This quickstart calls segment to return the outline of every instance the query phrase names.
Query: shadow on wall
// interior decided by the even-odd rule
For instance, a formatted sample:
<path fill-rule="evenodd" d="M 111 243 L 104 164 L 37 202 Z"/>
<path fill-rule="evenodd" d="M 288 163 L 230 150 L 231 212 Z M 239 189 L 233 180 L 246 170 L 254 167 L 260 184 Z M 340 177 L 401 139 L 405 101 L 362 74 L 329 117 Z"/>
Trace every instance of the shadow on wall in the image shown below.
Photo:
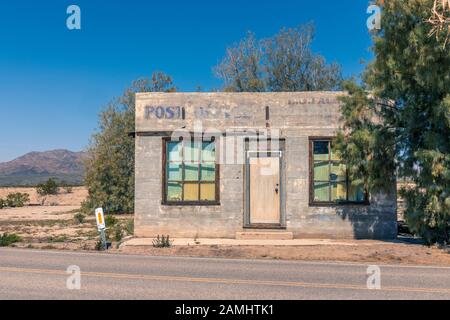
<path fill-rule="evenodd" d="M 371 195 L 370 205 L 355 205 L 336 207 L 336 213 L 342 220 L 350 222 L 352 226 L 355 239 L 383 239 L 388 240 L 396 239 L 398 234 L 397 217 L 397 208 L 396 191 L 394 191 L 388 195 L 382 194 Z"/>

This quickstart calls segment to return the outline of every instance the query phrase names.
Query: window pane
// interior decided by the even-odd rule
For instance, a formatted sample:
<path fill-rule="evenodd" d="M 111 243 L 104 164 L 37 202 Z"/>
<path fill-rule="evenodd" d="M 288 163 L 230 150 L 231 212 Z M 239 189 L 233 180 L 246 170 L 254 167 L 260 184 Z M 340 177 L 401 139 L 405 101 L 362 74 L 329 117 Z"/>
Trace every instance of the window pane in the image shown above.
<path fill-rule="evenodd" d="M 216 158 L 215 151 L 215 143 L 213 142 L 204 142 L 203 144 L 202 157 L 202 161 L 207 162 L 215 162 Z"/>
<path fill-rule="evenodd" d="M 314 149 L 314 160 L 329 160 L 329 142 L 327 141 L 317 141 L 313 143 Z"/>
<path fill-rule="evenodd" d="M 330 180 L 333 181 L 346 181 L 346 166 L 342 164 L 334 162 L 331 167 L 331 171 Z"/>
<path fill-rule="evenodd" d="M 188 163 L 184 162 L 185 172 L 184 181 L 199 181 L 199 164 L 190 162 Z"/>
<path fill-rule="evenodd" d="M 329 188 L 329 184 L 327 183 L 316 183 L 318 182 L 314 183 L 314 201 L 319 202 L 329 202 L 330 200 Z"/>
<path fill-rule="evenodd" d="M 314 180 L 317 181 L 329 181 L 329 162 L 327 161 L 323 161 L 319 162 L 315 162 L 314 165 Z"/>
<path fill-rule="evenodd" d="M 184 184 L 184 201 L 198 201 L 199 191 L 199 185 L 197 184 Z"/>
<path fill-rule="evenodd" d="M 200 188 L 201 195 L 200 196 L 202 201 L 214 201 L 216 200 L 216 196 L 215 193 L 216 189 L 214 184 L 202 184 Z"/>
<path fill-rule="evenodd" d="M 168 183 L 168 187 L 167 198 L 168 201 L 182 201 L 182 191 L 181 184 L 177 183 Z"/>
<path fill-rule="evenodd" d="M 199 160 L 201 149 L 201 142 L 187 141 L 184 144 L 184 161 L 187 162 L 199 162 Z"/>
<path fill-rule="evenodd" d="M 168 161 L 181 161 L 182 159 L 181 154 L 182 142 L 168 142 L 167 145 Z"/>
<path fill-rule="evenodd" d="M 338 202 L 341 201 L 346 201 L 346 183 L 344 182 L 342 183 L 332 183 L 332 201 Z"/>
<path fill-rule="evenodd" d="M 201 181 L 215 181 L 216 171 L 216 166 L 214 163 L 208 164 L 203 163 L 201 166 Z"/>
<path fill-rule="evenodd" d="M 361 202 L 365 201 L 365 196 L 363 184 L 358 184 L 354 185 L 349 183 L 349 201 L 357 202 Z"/>
<path fill-rule="evenodd" d="M 181 164 L 179 163 L 168 163 L 167 174 L 168 181 L 182 181 L 181 166 Z"/>

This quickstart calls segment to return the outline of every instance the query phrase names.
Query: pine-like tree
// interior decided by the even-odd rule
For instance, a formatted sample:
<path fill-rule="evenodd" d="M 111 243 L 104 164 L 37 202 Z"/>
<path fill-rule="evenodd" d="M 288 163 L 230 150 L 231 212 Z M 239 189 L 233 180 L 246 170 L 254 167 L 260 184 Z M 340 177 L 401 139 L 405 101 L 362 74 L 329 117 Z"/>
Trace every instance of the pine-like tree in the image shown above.
<path fill-rule="evenodd" d="M 442 38 L 430 36 L 432 26 L 427 23 L 434 0 L 387 0 L 383 6 L 382 15 L 382 29 L 374 37 L 374 47 L 375 61 L 369 65 L 363 77 L 363 84 L 346 83 L 344 87 L 350 95 L 342 98 L 344 126 L 336 141 L 343 158 L 350 164 L 350 172 L 353 177 L 364 179 L 367 190 L 387 189 L 395 173 L 411 180 L 412 184 L 400 192 L 406 201 L 406 221 L 411 231 L 423 237 L 428 243 L 449 242 L 450 234 L 450 49 L 444 47 Z"/>

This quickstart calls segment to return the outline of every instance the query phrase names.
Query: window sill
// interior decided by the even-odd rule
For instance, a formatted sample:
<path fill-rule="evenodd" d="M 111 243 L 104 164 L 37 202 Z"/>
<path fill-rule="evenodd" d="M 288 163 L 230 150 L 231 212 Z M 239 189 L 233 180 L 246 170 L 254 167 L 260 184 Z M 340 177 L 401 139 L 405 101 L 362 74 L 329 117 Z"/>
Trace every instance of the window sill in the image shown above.
<path fill-rule="evenodd" d="M 358 207 L 370 206 L 370 202 L 366 201 L 364 202 L 310 202 L 309 205 L 311 207 L 343 207 L 360 206 Z"/>
<path fill-rule="evenodd" d="M 216 206 L 221 206 L 221 203 L 219 202 L 162 202 L 161 204 L 162 206 L 179 207 L 192 207 L 199 206 L 206 207 L 211 206 L 209 207 Z"/>
<path fill-rule="evenodd" d="M 277 230 L 286 230 L 287 228 L 288 227 L 280 224 L 250 224 L 244 226 L 244 229 L 258 229 Z"/>

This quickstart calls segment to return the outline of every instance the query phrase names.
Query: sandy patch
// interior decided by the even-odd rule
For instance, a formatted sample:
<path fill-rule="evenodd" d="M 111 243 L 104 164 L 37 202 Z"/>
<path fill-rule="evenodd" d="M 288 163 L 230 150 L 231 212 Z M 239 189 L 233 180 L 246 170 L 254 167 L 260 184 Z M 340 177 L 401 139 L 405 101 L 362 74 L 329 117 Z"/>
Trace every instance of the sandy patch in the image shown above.
<path fill-rule="evenodd" d="M 25 193 L 29 194 L 30 198 L 30 204 L 35 205 L 47 205 L 74 206 L 79 206 L 87 198 L 88 192 L 85 187 L 74 187 L 71 193 L 67 193 L 63 188 L 60 188 L 58 195 L 45 196 L 43 197 L 37 194 L 36 188 L 0 188 L 0 198 L 6 198 L 8 194 L 13 193 Z"/>
<path fill-rule="evenodd" d="M 0 209 L 0 222 L 34 221 L 57 220 L 65 220 L 72 219 L 75 212 L 79 210 L 80 206 L 37 206 L 35 207 L 10 208 Z"/>
<path fill-rule="evenodd" d="M 361 242 L 349 240 L 350 245 L 334 244 L 302 246 L 272 246 L 268 245 L 260 246 L 234 246 L 220 245 L 175 246 L 171 248 L 163 249 L 159 249 L 151 247 L 122 247 L 118 252 L 129 254 L 140 254 L 144 255 L 206 257 L 256 259 L 296 260 L 307 261 L 332 261 L 362 263 L 420 265 L 426 265 L 445 266 L 450 267 L 450 249 L 445 250 L 434 247 L 427 247 L 419 244 L 397 243 L 390 243 L 379 241 L 365 241 Z"/>

